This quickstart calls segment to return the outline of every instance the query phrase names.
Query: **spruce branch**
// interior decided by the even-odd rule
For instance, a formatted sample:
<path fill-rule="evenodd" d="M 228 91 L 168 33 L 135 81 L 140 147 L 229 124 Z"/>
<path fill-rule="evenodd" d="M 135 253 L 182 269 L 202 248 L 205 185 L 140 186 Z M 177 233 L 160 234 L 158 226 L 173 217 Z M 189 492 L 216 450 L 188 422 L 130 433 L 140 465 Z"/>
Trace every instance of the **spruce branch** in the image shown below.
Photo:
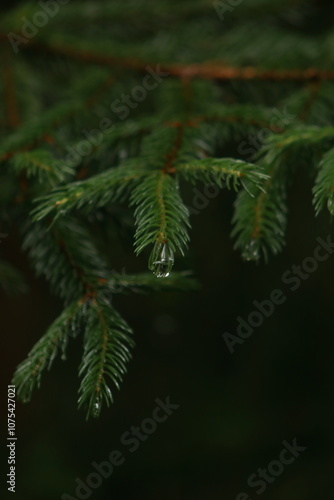
<path fill-rule="evenodd" d="M 133 275 L 125 273 L 118 273 L 114 271 L 111 277 L 106 284 L 106 288 L 101 290 L 100 293 L 119 293 L 123 293 L 128 291 L 140 293 L 152 291 L 182 291 L 199 290 L 199 284 L 197 280 L 192 277 L 191 273 L 187 272 L 179 272 L 175 271 L 163 280 L 157 280 L 155 276 L 150 273 L 140 273 Z"/>
<path fill-rule="evenodd" d="M 48 134 L 48 133 L 53 131 L 56 124 L 66 117 L 77 111 L 82 110 L 80 101 L 74 101 L 70 103 L 61 103 L 46 111 L 39 117 L 30 120 L 22 124 L 20 128 L 7 137 L 2 143 L 0 147 L 0 159 L 5 160 L 10 157 L 18 151 L 20 151 L 33 148 L 35 144 L 44 139 Z"/>
<path fill-rule="evenodd" d="M 126 371 L 126 366 L 131 358 L 131 350 L 134 345 L 131 330 L 116 310 L 105 301 L 98 302 L 93 300 L 88 311 L 85 331 L 83 356 L 78 375 L 82 378 L 79 390 L 79 407 L 87 406 L 87 416 L 98 417 L 104 402 L 108 407 L 113 400 L 113 396 L 109 386 L 110 382 L 118 389 Z"/>
<path fill-rule="evenodd" d="M 41 339 L 37 342 L 28 355 L 27 359 L 18 366 L 14 374 L 12 382 L 17 388 L 18 397 L 24 402 L 29 401 L 35 388 L 40 386 L 42 373 L 47 369 L 49 370 L 60 351 L 62 360 L 66 359 L 66 351 L 69 335 L 76 335 L 78 326 L 78 316 L 83 314 L 83 303 L 75 301 L 69 305 L 51 325 Z"/>
<path fill-rule="evenodd" d="M 259 154 L 263 154 L 265 152 L 270 150 L 277 156 L 282 154 L 287 151 L 288 148 L 299 147 L 309 145 L 313 147 L 319 145 L 324 141 L 332 139 L 334 136 L 334 127 L 329 127 L 302 126 L 294 128 L 289 128 L 289 130 L 281 134 L 274 135 L 269 138 L 265 147 Z"/>
<path fill-rule="evenodd" d="M 178 2 L 171 9 L 169 0 L 140 2 L 131 0 L 127 6 L 117 0 L 101 5 L 86 0 L 80 10 L 73 3 L 58 9 L 56 20 L 27 40 L 9 37 L 21 30 L 21 7 L 14 7 L 0 19 L 0 42 L 4 47 L 2 91 L 0 213 L 0 222 L 21 225 L 30 209 L 32 218 L 26 221 L 22 248 L 27 251 L 37 274 L 46 277 L 52 290 L 64 300 L 65 308 L 13 376 L 21 398 L 28 401 L 34 388 L 39 386 L 42 373 L 51 366 L 59 351 L 64 355 L 67 342 L 72 333 L 84 332 L 84 354 L 80 367 L 79 407 L 86 406 L 88 416 L 99 416 L 102 404 L 109 405 L 113 397 L 112 387 L 118 387 L 125 373 L 133 345 L 131 330 L 110 303 L 118 293 L 196 289 L 197 283 L 186 273 L 171 272 L 175 252 L 185 253 L 189 240 L 189 214 L 178 187 L 179 181 L 211 183 L 238 191 L 232 233 L 245 258 L 252 261 L 280 251 L 284 245 L 287 220 L 287 192 L 297 168 L 303 167 L 307 175 L 316 176 L 313 192 L 316 214 L 326 205 L 334 214 L 334 114 L 332 29 L 309 39 L 291 22 L 291 2 L 245 1 L 221 30 L 220 10 L 206 0 Z M 126 201 L 135 214 L 135 251 L 137 255 L 150 246 L 149 268 L 155 273 L 115 273 L 104 256 L 115 236 L 110 222 L 115 222 L 126 234 L 132 222 L 131 209 L 115 206 Z M 0 286 L 10 291 L 23 289 L 22 280 L 15 269 L 0 261 Z M 28 1 L 22 8 L 27 19 L 36 19 L 36 5 Z M 255 148 L 240 152 L 246 138 L 257 141 Z M 254 160 L 243 161 L 232 156 L 238 156 L 251 153 Z M 146 20 L 152 16 L 156 32 Z M 265 140 L 261 128 L 272 133 Z M 272 21 L 278 12 L 283 22 Z M 266 22 L 258 29 L 259 16 Z M 283 108 L 279 120 L 274 113 Z M 306 19 L 301 8 L 300 23 Z"/>
<path fill-rule="evenodd" d="M 32 177 L 38 179 L 40 183 L 47 181 L 53 186 L 70 178 L 74 174 L 74 170 L 64 162 L 55 159 L 53 155 L 49 152 L 41 149 L 39 150 L 36 149 L 32 151 L 18 152 L 9 160 L 9 165 L 13 167 L 18 173 L 25 171 L 28 178 Z"/>
<path fill-rule="evenodd" d="M 314 197 L 313 201 L 317 215 L 321 211 L 326 204 L 329 211 L 331 215 L 334 215 L 334 148 L 331 148 L 323 157 L 319 165 L 319 171 L 316 179 L 314 188 L 313 189 Z"/>
<path fill-rule="evenodd" d="M 183 254 L 187 246 L 189 239 L 187 228 L 190 227 L 188 210 L 181 199 L 175 179 L 162 171 L 154 171 L 147 174 L 145 179 L 133 190 L 131 197 L 131 205 L 136 207 L 135 211 L 136 225 L 137 227 L 135 235 L 135 250 L 138 255 L 141 252 L 149 245 L 154 245 L 149 262 L 150 269 L 159 276 L 168 276 L 174 261 L 174 253 L 177 249 Z"/>
<path fill-rule="evenodd" d="M 272 135 L 258 153 L 259 162 L 270 176 L 264 183 L 265 192 L 257 194 L 253 199 L 247 198 L 246 193 L 241 193 L 237 200 L 233 219 L 234 227 L 231 235 L 237 237 L 235 248 L 240 248 L 246 260 L 258 260 L 262 255 L 267 262 L 270 250 L 274 255 L 281 251 L 285 241 L 285 233 L 287 221 L 287 189 L 296 165 L 303 163 L 312 170 L 319 154 L 325 149 L 332 140 L 334 132 L 334 127 L 319 127 L 301 126 L 297 128 L 292 128 L 283 133 Z"/>
<path fill-rule="evenodd" d="M 23 247 L 27 251 L 38 276 L 43 274 L 49 283 L 52 291 L 67 301 L 71 301 L 85 294 L 94 294 L 100 283 L 108 278 L 108 265 L 96 246 L 93 235 L 80 221 L 72 217 L 68 217 L 57 220 L 50 229 L 45 222 L 27 224 L 24 230 L 25 236 Z"/>
<path fill-rule="evenodd" d="M 240 81 L 246 80 L 285 81 L 305 82 L 315 80 L 334 80 L 334 70 L 325 70 L 313 67 L 302 69 L 260 69 L 256 67 L 249 66 L 243 67 L 236 67 L 222 64 L 218 61 L 214 61 L 209 63 L 190 63 L 186 64 L 178 63 L 165 63 L 160 65 L 160 70 L 165 73 L 178 78 L 198 78 L 227 81 L 233 80 Z M 105 54 L 90 50 L 59 43 L 55 44 L 50 42 L 28 44 L 26 49 L 47 51 L 53 54 L 59 54 L 80 61 L 88 63 L 95 63 L 100 65 L 109 67 L 136 70 L 143 73 L 149 65 L 153 66 L 157 64 L 152 59 L 148 60 L 136 59 L 132 57 L 120 57 L 115 54 Z"/>
<path fill-rule="evenodd" d="M 105 87 L 107 78 L 108 86 L 110 82 L 110 75 L 103 70 L 90 73 L 84 78 L 80 78 L 72 83 L 71 89 L 68 89 L 67 94 L 60 102 L 56 102 L 53 106 L 46 110 L 39 116 L 30 117 L 22 123 L 20 127 L 6 137 L 0 147 L 0 160 L 6 160 L 19 151 L 23 151 L 32 149 L 38 144 L 42 142 L 55 143 L 52 135 L 57 128 L 61 125 L 76 118 L 88 116 L 90 108 L 98 101 L 101 96 L 101 91 L 97 91 L 101 86 Z M 69 93 L 71 97 L 67 97 Z"/>
<path fill-rule="evenodd" d="M 269 255 L 269 250 L 275 255 L 281 250 L 284 243 L 287 210 L 286 205 L 286 193 L 283 185 L 271 177 L 268 181 L 264 183 L 264 191 L 259 191 L 256 195 L 252 197 L 245 191 L 240 193 L 235 204 L 235 213 L 232 221 L 234 225 L 232 232 L 232 236 L 237 237 L 235 248 L 241 249 L 244 260 L 259 260 L 262 255 L 267 262 Z"/>
<path fill-rule="evenodd" d="M 230 158 L 206 158 L 201 160 L 193 160 L 188 163 L 181 163 L 176 165 L 176 171 L 181 174 L 184 178 L 193 183 L 199 180 L 205 183 L 214 183 L 221 187 L 226 186 L 229 190 L 232 186 L 233 190 L 238 190 L 241 185 L 248 191 L 250 185 L 256 186 L 261 188 L 263 181 L 270 177 L 265 174 L 261 165 L 257 165 L 245 162 L 241 160 Z"/>
<path fill-rule="evenodd" d="M 127 164 L 107 170 L 102 173 L 82 181 L 77 181 L 55 189 L 50 194 L 39 197 L 36 201 L 40 204 L 31 212 L 34 221 L 39 221 L 54 213 L 56 218 L 64 215 L 68 212 L 75 209 L 81 210 L 85 215 L 111 202 L 120 201 L 127 194 L 130 187 L 133 183 L 137 183 L 144 175 L 137 166 L 136 162 L 130 162 Z"/>

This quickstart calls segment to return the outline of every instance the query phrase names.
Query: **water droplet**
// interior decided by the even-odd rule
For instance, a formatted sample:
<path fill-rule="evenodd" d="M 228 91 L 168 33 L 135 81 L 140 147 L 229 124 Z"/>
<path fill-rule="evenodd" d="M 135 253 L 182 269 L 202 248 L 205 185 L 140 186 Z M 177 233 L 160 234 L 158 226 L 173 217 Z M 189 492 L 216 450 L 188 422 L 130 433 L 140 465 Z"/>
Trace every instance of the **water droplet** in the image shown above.
<path fill-rule="evenodd" d="M 168 277 L 172 269 L 174 262 L 174 255 L 173 251 L 168 244 L 164 243 L 156 243 L 151 253 L 149 261 L 149 269 L 159 278 L 164 277 Z"/>
<path fill-rule="evenodd" d="M 99 416 L 101 409 L 101 399 L 102 401 L 101 394 L 99 393 L 97 393 L 95 399 L 92 410 L 92 414 L 95 418 Z"/>
<path fill-rule="evenodd" d="M 254 240 L 252 240 L 246 247 L 242 254 L 242 258 L 247 261 L 258 261 L 260 257 L 260 253 L 259 250 L 258 241 Z"/>

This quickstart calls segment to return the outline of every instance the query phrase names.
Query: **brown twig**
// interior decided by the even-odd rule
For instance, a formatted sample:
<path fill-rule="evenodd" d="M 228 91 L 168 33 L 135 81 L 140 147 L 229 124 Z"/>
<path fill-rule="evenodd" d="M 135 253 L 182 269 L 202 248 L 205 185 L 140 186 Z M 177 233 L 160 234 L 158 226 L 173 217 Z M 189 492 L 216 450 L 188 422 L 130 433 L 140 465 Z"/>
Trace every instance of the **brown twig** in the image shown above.
<path fill-rule="evenodd" d="M 176 159 L 177 155 L 182 143 L 183 133 L 183 128 L 182 124 L 178 124 L 177 127 L 177 132 L 176 136 L 175 141 L 169 153 L 166 154 L 166 160 L 165 164 L 163 168 L 163 172 L 166 174 L 171 174 L 175 172 L 174 163 Z"/>
<path fill-rule="evenodd" d="M 323 70 L 313 67 L 305 69 L 291 69 L 267 70 L 254 67 L 238 67 L 228 66 L 219 62 L 213 61 L 204 63 L 190 64 L 169 64 L 167 63 L 159 64 L 159 70 L 173 76 L 183 78 L 197 77 L 206 79 L 229 80 L 257 80 L 280 81 L 295 81 L 334 80 L 334 70 Z M 133 58 L 123 58 L 102 54 L 87 50 L 84 50 L 61 44 L 45 45 L 41 43 L 31 43 L 24 46 L 23 50 L 37 50 L 61 55 L 84 62 L 88 62 L 111 67 L 116 67 L 136 70 L 141 72 L 145 72 L 148 65 L 152 67 L 156 66 L 155 61 L 144 61 Z"/>

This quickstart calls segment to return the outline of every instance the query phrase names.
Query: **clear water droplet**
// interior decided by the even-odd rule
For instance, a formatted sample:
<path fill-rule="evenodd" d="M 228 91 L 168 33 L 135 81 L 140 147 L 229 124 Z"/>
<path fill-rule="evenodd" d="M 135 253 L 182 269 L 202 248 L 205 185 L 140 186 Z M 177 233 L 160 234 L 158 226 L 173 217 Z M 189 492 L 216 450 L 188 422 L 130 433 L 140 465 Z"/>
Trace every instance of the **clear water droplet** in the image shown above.
<path fill-rule="evenodd" d="M 260 257 L 259 246 L 258 248 L 258 243 L 256 240 L 252 240 L 246 247 L 242 254 L 242 256 L 243 260 L 250 261 L 258 261 Z"/>
<path fill-rule="evenodd" d="M 149 269 L 159 278 L 168 277 L 172 269 L 174 262 L 174 255 L 173 251 L 167 243 L 157 243 L 154 247 L 150 256 L 149 263 Z"/>
<path fill-rule="evenodd" d="M 95 401 L 93 405 L 92 411 L 93 417 L 98 417 L 100 413 L 101 409 L 101 404 L 102 400 L 101 395 L 102 394 L 98 393 L 96 395 Z"/>

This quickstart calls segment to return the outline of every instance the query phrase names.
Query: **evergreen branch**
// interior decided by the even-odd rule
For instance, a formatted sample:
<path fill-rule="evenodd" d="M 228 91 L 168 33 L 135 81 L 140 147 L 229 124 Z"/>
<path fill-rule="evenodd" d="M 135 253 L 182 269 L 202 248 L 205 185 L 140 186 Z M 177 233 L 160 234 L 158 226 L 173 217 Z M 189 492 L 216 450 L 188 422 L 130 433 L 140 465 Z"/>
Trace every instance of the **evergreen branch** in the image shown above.
<path fill-rule="evenodd" d="M 70 166 L 60 160 L 56 160 L 48 151 L 40 150 L 36 150 L 24 152 L 18 152 L 11 158 L 10 163 L 14 168 L 18 172 L 26 171 L 28 177 L 37 177 L 41 183 L 47 179 L 53 186 L 57 183 L 65 181 L 69 176 L 73 175 L 74 171 Z"/>
<path fill-rule="evenodd" d="M 165 79 L 163 86 L 162 84 L 157 90 L 157 95 L 159 107 L 159 114 L 168 124 L 173 116 L 174 123 L 178 122 L 178 126 L 191 122 L 195 116 L 202 115 L 207 112 L 208 108 L 216 102 L 217 94 L 217 87 L 213 82 L 204 80 L 174 79 Z M 175 126 L 173 122 L 169 126 Z"/>
<path fill-rule="evenodd" d="M 324 141 L 329 140 L 334 138 L 334 127 L 320 127 L 308 126 L 302 127 L 295 128 L 291 128 L 287 131 L 281 134 L 277 134 L 273 135 L 267 139 L 266 144 L 259 153 L 259 156 L 262 156 L 268 152 L 275 156 L 282 155 L 287 149 L 292 147 L 294 148 L 304 146 L 316 146 Z"/>
<path fill-rule="evenodd" d="M 74 218 L 67 217 L 56 221 L 49 229 L 44 222 L 29 224 L 25 229 L 25 238 L 23 248 L 29 252 L 29 256 L 35 268 L 37 275 L 44 275 L 50 284 L 51 290 L 70 302 L 76 297 L 86 294 L 93 297 L 101 281 L 106 280 L 109 274 L 108 265 L 98 250 L 93 237 L 87 228 Z"/>
<path fill-rule="evenodd" d="M 226 186 L 229 190 L 232 186 L 234 190 L 238 190 L 241 184 L 247 191 L 249 183 L 261 188 L 262 181 L 269 178 L 263 171 L 263 167 L 236 159 L 230 158 L 206 158 L 201 160 L 193 160 L 188 163 L 181 163 L 176 165 L 176 171 L 186 178 L 185 179 L 193 183 L 199 180 L 205 183 L 214 183 L 221 187 Z"/>
<path fill-rule="evenodd" d="M 183 127 L 179 126 L 177 129 L 175 140 L 173 145 L 171 149 L 166 155 L 166 161 L 163 168 L 163 172 L 166 174 L 174 173 L 175 171 L 174 165 L 180 151 L 184 134 Z"/>
<path fill-rule="evenodd" d="M 177 126 L 169 127 L 160 127 L 144 137 L 141 143 L 139 159 L 146 169 L 155 170 L 159 169 L 167 173 L 173 173 L 173 165 L 179 153 L 182 143 L 183 137 L 182 132 L 182 127 L 178 123 Z"/>
<path fill-rule="evenodd" d="M 174 252 L 178 249 L 183 254 L 189 239 L 187 228 L 190 227 L 189 220 L 189 213 L 181 198 L 175 181 L 170 175 L 166 174 L 162 171 L 153 171 L 148 173 L 141 183 L 132 192 L 130 204 L 136 206 L 135 213 L 136 222 L 135 247 L 137 255 L 150 244 L 154 244 L 149 261 L 149 267 L 158 277 L 167 276 L 172 268 L 174 260 Z"/>
<path fill-rule="evenodd" d="M 126 195 L 129 188 L 132 184 L 138 182 L 144 174 L 136 166 L 130 163 L 111 169 L 82 181 L 77 181 L 55 189 L 50 194 L 39 197 L 36 201 L 40 203 L 31 213 L 33 220 L 39 221 L 50 215 L 54 212 L 56 218 L 74 209 L 78 209 L 87 214 L 93 211 L 97 208 L 104 206 L 111 202 L 119 201 Z"/>
<path fill-rule="evenodd" d="M 138 144 L 143 136 L 150 132 L 160 123 L 155 117 L 149 116 L 137 117 L 136 120 L 126 120 L 125 122 L 112 124 L 108 130 L 104 133 L 101 132 L 101 139 L 95 143 L 90 158 L 90 164 L 96 159 L 101 166 L 101 161 L 105 164 L 110 165 L 110 162 L 115 163 L 123 160 L 122 155 L 125 146 L 130 149 L 131 143 Z M 70 149 L 75 152 L 80 150 L 82 139 L 72 144 Z M 78 153 L 75 159 L 72 153 L 70 163 L 78 164 L 82 159 Z M 77 179 L 81 181 L 82 172 L 87 172 L 89 168 L 83 167 L 82 171 L 78 170 Z"/>
<path fill-rule="evenodd" d="M 190 63 L 186 64 L 176 63 L 167 63 L 161 64 L 160 71 L 175 77 L 182 78 L 192 78 L 196 77 L 200 78 L 226 81 L 233 80 L 243 80 L 288 81 L 305 82 L 315 80 L 334 80 L 334 70 L 324 70 L 312 67 L 304 69 L 283 69 L 277 70 L 273 69 L 267 70 L 250 66 L 244 67 L 237 67 L 226 65 L 214 61 L 209 63 Z M 89 63 L 94 63 L 113 68 L 117 67 L 145 72 L 148 65 L 155 66 L 154 60 L 143 60 L 126 57 L 119 57 L 113 54 L 105 54 L 64 44 L 40 43 L 31 43 L 26 46 L 26 49 L 39 49 L 46 50 L 53 54 L 59 54 L 70 58 Z"/>
<path fill-rule="evenodd" d="M 47 369 L 49 370 L 58 354 L 61 350 L 61 359 L 66 359 L 65 353 L 70 332 L 72 336 L 77 332 L 79 315 L 83 313 L 83 304 L 77 301 L 75 301 L 65 309 L 55 321 L 50 326 L 41 339 L 37 342 L 29 353 L 27 359 L 18 366 L 14 374 L 12 383 L 17 387 L 17 393 L 19 398 L 24 402 L 28 402 L 31 398 L 33 392 L 36 387 L 40 387 L 42 373 Z"/>
<path fill-rule="evenodd" d="M 327 207 L 331 215 L 334 215 L 334 148 L 332 148 L 324 155 L 319 165 L 319 171 L 315 183 L 313 190 L 314 196 L 313 202 L 315 207 L 316 214 L 318 215 L 323 208 L 326 203 Z"/>
<path fill-rule="evenodd" d="M 118 390 L 121 381 L 126 372 L 126 364 L 131 358 L 131 350 L 135 344 L 131 337 L 132 331 L 124 321 L 115 309 L 106 302 L 97 302 L 93 300 L 88 314 L 84 342 L 84 352 L 78 375 L 82 378 L 79 390 L 79 407 L 84 406 L 88 406 L 87 419 L 89 416 L 98 417 L 104 402 L 108 407 L 113 400 L 113 396 L 109 386 L 111 381 Z"/>
<path fill-rule="evenodd" d="M 268 107 L 246 103 L 228 105 L 220 104 L 216 101 L 206 105 L 205 114 L 193 117 L 194 121 L 203 122 L 224 123 L 234 123 L 247 126 L 251 126 L 259 128 L 267 128 L 273 131 L 278 132 L 282 131 L 281 127 L 276 123 L 280 123 L 279 118 L 275 117 L 275 109 Z M 288 105 L 284 109 L 290 109 Z"/>
<path fill-rule="evenodd" d="M 183 0 L 182 4 L 176 4 L 173 8 L 173 14 L 170 10 L 170 3 L 161 0 L 158 5 L 153 1 L 147 1 L 144 5 L 135 0 L 127 0 L 127 9 L 125 10 L 119 2 L 104 4 L 95 3 L 84 1 L 80 4 L 80 17 L 76 5 L 69 3 L 66 6 L 66 13 L 60 12 L 56 15 L 71 28 L 75 27 L 81 30 L 86 26 L 87 22 L 94 23 L 102 23 L 111 18 L 118 25 L 121 23 L 133 23 L 136 27 L 138 22 L 143 22 L 146 27 L 148 18 L 154 16 L 155 20 L 161 23 L 165 23 L 166 17 L 180 23 L 184 21 L 188 16 L 208 14 L 212 15 L 212 5 L 205 0 L 195 1 Z M 30 4 L 25 3 L 25 15 L 29 18 L 34 15 L 36 7 L 33 2 Z M 11 21 L 14 12 L 9 12 L 7 23 Z M 128 9 L 132 13 L 130 18 L 128 14 Z M 8 30 L 10 25 L 5 24 Z M 16 14 L 14 20 L 18 19 Z M 8 39 L 3 35 L 4 40 Z M 94 8 L 90 8 L 93 4 Z"/>
<path fill-rule="evenodd" d="M 263 185 L 265 192 L 258 192 L 253 198 L 245 191 L 240 193 L 237 199 L 235 207 L 235 213 L 232 221 L 234 225 L 232 236 L 237 236 L 235 247 L 242 249 L 242 255 L 245 260 L 259 260 L 262 254 L 266 262 L 268 258 L 268 250 L 276 254 L 280 251 L 284 243 L 287 210 L 286 205 L 286 196 L 284 185 L 272 178 Z"/>
<path fill-rule="evenodd" d="M 60 121 L 73 112 L 81 110 L 81 103 L 77 101 L 74 101 L 70 103 L 62 103 L 55 106 L 49 110 L 44 112 L 41 117 L 32 119 L 22 124 L 20 128 L 6 138 L 2 143 L 0 147 L 0 159 L 3 160 L 8 158 L 19 151 L 32 148 L 36 143 L 46 136 L 46 134 L 52 130 L 56 123 Z"/>
<path fill-rule="evenodd" d="M 258 260 L 262 254 L 265 260 L 268 261 L 269 251 L 276 255 L 284 246 L 284 239 L 287 220 L 287 208 L 286 204 L 287 194 L 287 184 L 296 165 L 302 162 L 309 165 L 316 153 L 324 148 L 334 136 L 334 127 L 312 127 L 306 126 L 288 130 L 281 134 L 276 134 L 269 137 L 264 145 L 258 153 L 260 162 L 271 176 L 263 185 L 265 192 L 259 193 L 252 199 L 244 193 L 240 194 L 237 200 L 233 220 L 235 226 L 232 232 L 232 236 L 237 236 L 235 247 L 241 249 L 246 260 Z M 291 164 L 291 170 L 287 170 Z"/>
<path fill-rule="evenodd" d="M 150 273 L 140 273 L 135 275 L 131 275 L 123 273 L 112 272 L 112 278 L 107 281 L 105 291 L 106 294 L 113 293 L 121 293 L 128 291 L 140 293 L 146 291 L 171 291 L 169 290 L 184 291 L 196 290 L 199 288 L 199 284 L 197 280 L 191 277 L 190 272 L 178 272 L 174 271 L 172 275 L 163 280 L 157 280 L 155 276 Z M 103 293 L 103 288 L 100 293 Z"/>
<path fill-rule="evenodd" d="M 325 82 L 315 81 L 292 93 L 288 98 L 284 100 L 284 105 L 293 113 L 297 114 L 310 124 L 325 127 L 329 126 L 333 123 L 334 115 L 334 102 L 333 87 L 331 82 Z"/>
<path fill-rule="evenodd" d="M 53 143 L 53 139 L 48 135 L 57 127 L 61 124 L 77 115 L 86 116 L 87 112 L 101 96 L 101 91 L 100 86 L 104 89 L 110 85 L 110 75 L 103 70 L 88 74 L 84 79 L 82 77 L 73 83 L 71 97 L 66 99 L 43 112 L 40 116 L 32 118 L 21 124 L 20 128 L 6 138 L 2 143 L 0 147 L 0 160 L 5 160 L 20 151 L 32 149 L 36 144 L 44 139 L 48 142 Z"/>
<path fill-rule="evenodd" d="M 284 130 L 277 126 L 273 126 L 268 116 L 263 112 L 263 119 L 260 112 L 258 118 L 254 118 L 254 116 L 247 116 L 248 106 L 247 108 L 234 111 L 233 106 L 231 109 L 223 114 L 215 113 L 208 113 L 204 115 L 192 116 L 194 117 L 183 125 L 188 126 L 197 127 L 204 123 L 209 124 L 215 124 L 216 126 L 220 124 L 226 125 L 232 127 L 237 127 L 243 131 L 243 135 L 249 130 L 255 130 L 260 128 L 270 129 L 276 132 L 281 132 Z"/>
<path fill-rule="evenodd" d="M 88 415 L 99 416 L 102 404 L 110 405 L 113 395 L 108 385 L 118 387 L 126 371 L 133 343 L 130 329 L 111 305 L 112 296 L 118 293 L 196 289 L 197 283 L 185 273 L 174 273 L 164 281 L 155 277 L 167 277 L 172 269 L 175 251 L 185 252 L 189 239 L 189 214 L 177 187 L 180 178 L 193 183 L 199 181 L 241 191 L 237 197 L 233 233 L 245 259 L 254 260 L 278 252 L 283 247 L 287 218 L 287 190 L 297 167 L 303 166 L 312 175 L 319 164 L 314 190 L 314 203 L 317 214 L 326 204 L 334 215 L 334 92 L 333 28 L 327 22 L 327 10 L 309 5 L 301 6 L 299 0 L 239 2 L 221 2 L 205 0 L 174 2 L 173 9 L 169 0 L 139 2 L 135 0 L 107 2 L 101 4 L 87 0 L 79 8 L 73 2 L 63 9 L 55 2 L 39 2 L 42 12 L 30 1 L 6 11 L 0 19 L 0 42 L 6 42 L 1 88 L 3 99 L 0 122 L 3 133 L 1 145 L 0 217 L 5 227 L 19 226 L 34 201 L 33 222 L 25 228 L 24 245 L 38 274 L 46 277 L 54 291 L 64 299 L 66 307 L 13 375 L 20 398 L 27 400 L 60 351 L 64 354 L 69 335 L 84 326 L 84 353 L 80 368 L 79 406 L 87 406 Z M 127 200 L 135 212 L 135 246 L 137 255 L 152 244 L 149 267 L 155 275 L 115 273 L 100 251 L 100 243 L 114 243 L 116 227 L 127 233 L 129 228 L 129 211 L 112 204 Z M 0 260 L 0 286 L 11 291 L 23 288 L 18 272 Z M 259 148 L 256 164 L 224 156 L 253 154 Z M 309 37 L 313 12 L 324 29 Z M 247 137 L 254 148 L 241 151 Z M 236 11 L 225 22 L 225 11 Z M 87 213 L 89 225 L 82 220 Z M 49 27 L 42 27 L 44 17 Z"/>

